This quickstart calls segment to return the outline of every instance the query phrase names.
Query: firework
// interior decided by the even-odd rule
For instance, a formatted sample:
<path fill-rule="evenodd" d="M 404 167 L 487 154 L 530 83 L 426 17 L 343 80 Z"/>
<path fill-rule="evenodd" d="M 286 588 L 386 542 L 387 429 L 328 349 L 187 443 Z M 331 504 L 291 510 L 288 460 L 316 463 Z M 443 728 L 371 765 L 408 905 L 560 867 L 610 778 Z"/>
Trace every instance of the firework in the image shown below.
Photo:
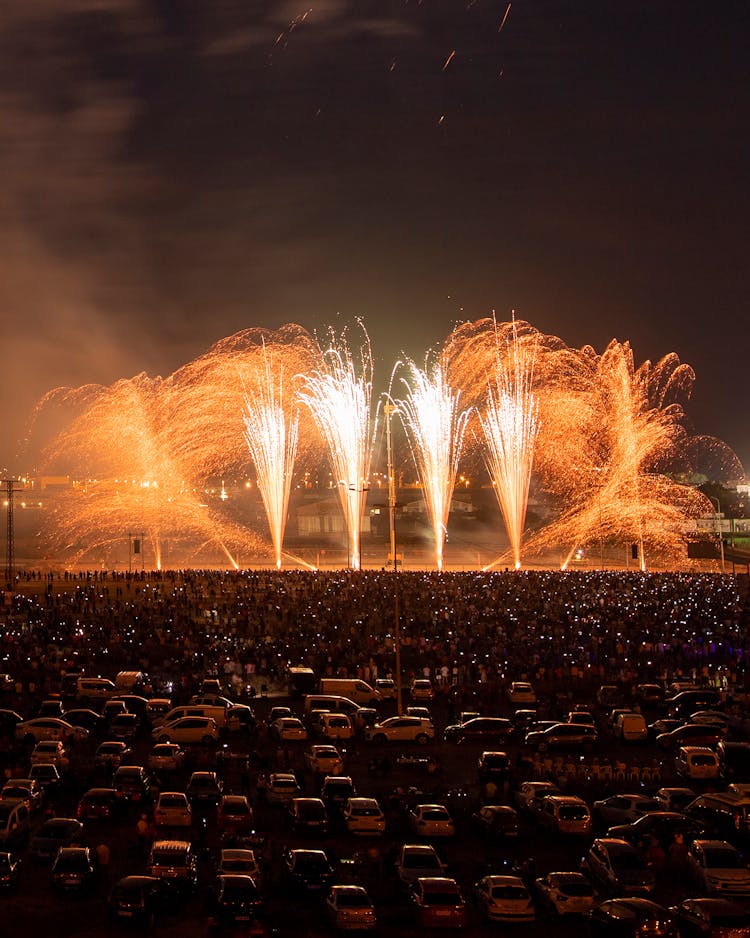
<path fill-rule="evenodd" d="M 459 410 L 460 392 L 456 392 L 448 385 L 442 365 L 438 362 L 421 370 L 412 362 L 408 362 L 409 378 L 401 379 L 407 391 L 405 398 L 394 401 L 408 439 L 433 530 L 436 566 L 439 571 L 443 569 L 443 550 L 452 496 L 462 450 L 464 437 L 470 410 Z"/>
<path fill-rule="evenodd" d="M 360 552 L 361 521 L 368 492 L 373 443 L 377 422 L 377 414 L 372 415 L 372 357 L 367 333 L 360 349 L 358 366 L 347 345 L 345 333 L 339 340 L 331 333 L 331 345 L 323 354 L 323 367 L 308 374 L 300 375 L 298 393 L 300 401 L 308 407 L 326 443 L 348 533 L 350 563 L 354 569 L 359 569 L 361 561 Z"/>
<path fill-rule="evenodd" d="M 497 348 L 494 381 L 489 382 L 486 407 L 480 420 L 487 447 L 485 458 L 508 534 L 515 568 L 521 567 L 521 542 L 525 521 L 535 446 L 539 430 L 538 407 L 532 388 L 536 355 L 536 341 L 521 341 L 515 328 L 506 349 Z"/>
<path fill-rule="evenodd" d="M 282 368 L 274 369 L 271 355 L 264 349 L 263 370 L 252 375 L 252 383 L 248 385 L 245 398 L 245 439 L 256 470 L 257 482 L 264 504 L 276 557 L 276 565 L 280 570 L 283 537 L 298 441 L 299 416 L 297 412 L 288 417 L 286 411 Z"/>

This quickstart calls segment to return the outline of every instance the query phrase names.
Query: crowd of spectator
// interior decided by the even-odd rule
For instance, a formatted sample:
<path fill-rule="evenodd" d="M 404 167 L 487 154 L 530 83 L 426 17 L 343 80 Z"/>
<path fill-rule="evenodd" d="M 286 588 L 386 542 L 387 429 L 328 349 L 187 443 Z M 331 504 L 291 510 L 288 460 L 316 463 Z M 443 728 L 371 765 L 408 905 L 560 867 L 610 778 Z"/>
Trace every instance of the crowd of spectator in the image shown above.
<path fill-rule="evenodd" d="M 398 616 L 404 677 L 430 677 L 439 689 L 465 687 L 493 702 L 509 681 L 527 677 L 542 689 L 582 682 L 689 679 L 743 688 L 750 681 L 747 578 L 714 574 L 609 572 L 401 572 L 340 570 L 331 572 L 179 570 L 131 573 L 91 572 L 48 574 L 32 571 L 19 573 L 6 591 L 0 622 L 0 670 L 12 674 L 19 695 L 41 696 L 52 692 L 61 672 L 74 666 L 109 677 L 122 668 L 139 668 L 185 692 L 204 675 L 214 673 L 235 682 L 239 692 L 283 685 L 289 666 L 308 665 L 320 676 L 360 676 L 369 681 L 393 674 L 395 637 Z"/>

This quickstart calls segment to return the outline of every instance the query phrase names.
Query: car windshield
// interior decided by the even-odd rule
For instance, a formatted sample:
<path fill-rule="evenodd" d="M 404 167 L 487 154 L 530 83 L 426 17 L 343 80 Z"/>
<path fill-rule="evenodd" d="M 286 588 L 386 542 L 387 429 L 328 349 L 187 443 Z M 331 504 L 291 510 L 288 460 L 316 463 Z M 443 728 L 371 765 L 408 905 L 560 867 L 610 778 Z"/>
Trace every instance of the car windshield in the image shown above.
<path fill-rule="evenodd" d="M 301 818 L 308 820 L 313 820 L 322 819 L 325 815 L 324 806 L 316 802 L 301 802 L 298 806 L 298 811 Z"/>
<path fill-rule="evenodd" d="M 84 853 L 76 853 L 71 855 L 61 856 L 56 865 L 58 871 L 64 870 L 74 872 L 84 872 L 90 870 L 90 864 Z"/>
<path fill-rule="evenodd" d="M 640 870 L 644 868 L 644 862 L 636 852 L 625 852 L 616 854 L 611 857 L 612 867 L 619 871 L 630 870 Z"/>
<path fill-rule="evenodd" d="M 352 815 L 364 817 L 379 816 L 380 812 L 379 808 L 375 807 L 357 807 L 352 810 Z"/>
<path fill-rule="evenodd" d="M 715 849 L 709 849 L 704 851 L 705 862 L 706 868 L 734 869 L 738 869 L 746 867 L 740 856 L 736 851 L 717 848 Z"/>
<path fill-rule="evenodd" d="M 577 881 L 564 882 L 560 883 L 560 889 L 565 895 L 573 897 L 589 897 L 594 895 L 593 888 L 588 882 L 575 880 Z"/>
<path fill-rule="evenodd" d="M 408 856 L 404 860 L 404 866 L 408 868 L 419 870 L 435 870 L 440 869 L 440 864 L 436 856 L 429 854 L 417 854 Z"/>
<path fill-rule="evenodd" d="M 422 818 L 426 820 L 435 821 L 446 821 L 450 820 L 449 816 L 446 811 L 437 809 L 432 810 L 426 810 L 422 812 Z"/>
<path fill-rule="evenodd" d="M 255 872 L 255 864 L 251 861 L 240 859 L 226 859 L 222 861 L 221 867 L 224 872 L 241 873 L 251 873 Z"/>
<path fill-rule="evenodd" d="M 222 807 L 223 814 L 234 815 L 247 815 L 249 812 L 249 805 L 244 802 L 241 801 L 237 802 L 225 802 Z"/>
<path fill-rule="evenodd" d="M 162 794 L 160 797 L 159 803 L 161 807 L 186 807 L 186 800 L 185 796 L 176 794 L 177 795 L 166 795 Z"/>
<path fill-rule="evenodd" d="M 12 809 L 12 805 L 4 805 L 0 801 L 0 825 L 6 826 Z"/>
<path fill-rule="evenodd" d="M 328 871 L 329 867 L 327 860 L 323 857 L 306 855 L 298 855 L 295 862 L 294 868 L 296 872 L 307 873 L 315 873 Z"/>
<path fill-rule="evenodd" d="M 180 853 L 173 851 L 156 849 L 152 855 L 152 861 L 154 865 L 174 867 L 182 867 L 186 866 L 187 858 L 185 854 Z"/>

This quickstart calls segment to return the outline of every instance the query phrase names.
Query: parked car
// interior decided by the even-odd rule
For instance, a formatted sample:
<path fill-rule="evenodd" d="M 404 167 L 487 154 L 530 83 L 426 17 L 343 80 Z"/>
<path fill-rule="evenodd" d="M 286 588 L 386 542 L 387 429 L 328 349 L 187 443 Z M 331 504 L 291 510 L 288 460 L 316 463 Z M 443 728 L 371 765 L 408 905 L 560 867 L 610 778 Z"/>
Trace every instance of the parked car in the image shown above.
<path fill-rule="evenodd" d="M 350 797 L 346 802 L 343 809 L 343 820 L 349 833 L 360 835 L 379 835 L 384 833 L 386 824 L 385 816 L 376 799 L 364 797 Z"/>
<path fill-rule="evenodd" d="M 176 743 L 157 743 L 152 749 L 147 758 L 147 767 L 155 772 L 175 772 L 181 769 L 185 762 L 186 755 L 184 750 Z"/>
<path fill-rule="evenodd" d="M 60 740 L 43 740 L 36 744 L 30 755 L 30 764 L 46 763 L 55 765 L 60 772 L 65 772 L 69 768 L 70 762 L 70 757 L 68 751 Z"/>
<path fill-rule="evenodd" d="M 325 804 L 321 798 L 315 797 L 295 797 L 289 803 L 288 810 L 291 826 L 296 833 L 307 834 L 316 834 L 320 836 L 325 836 L 328 830 L 329 819 Z"/>
<path fill-rule="evenodd" d="M 13 890 L 18 884 L 21 868 L 21 861 L 17 854 L 4 850 L 0 852 L 0 890 Z"/>
<path fill-rule="evenodd" d="M 553 915 L 559 917 L 584 914 L 594 908 L 600 900 L 590 880 L 581 873 L 570 871 L 566 872 L 553 872 L 536 879 L 534 886 L 539 904 Z"/>
<path fill-rule="evenodd" d="M 25 802 L 31 814 L 37 813 L 43 806 L 45 794 L 37 779 L 12 779 L 5 783 L 0 793 L 0 801 Z"/>
<path fill-rule="evenodd" d="M 305 763 L 308 769 L 316 774 L 325 775 L 338 775 L 343 771 L 344 765 L 344 761 L 339 751 L 334 745 L 328 744 L 313 744 L 309 751 L 305 753 Z"/>
<path fill-rule="evenodd" d="M 105 722 L 102 716 L 93 710 L 86 708 L 76 708 L 64 711 L 62 719 L 72 725 L 83 727 L 88 731 L 90 736 L 96 736 L 103 732 L 105 726 Z"/>
<path fill-rule="evenodd" d="M 238 925 L 252 922 L 262 913 L 263 901 L 253 878 L 248 875 L 231 873 L 218 875 L 209 892 L 207 906 L 210 917 L 219 925 Z"/>
<path fill-rule="evenodd" d="M 584 725 L 565 723 L 558 723 L 543 730 L 530 730 L 525 736 L 525 745 L 542 752 L 549 750 L 572 750 L 585 753 L 592 752 L 598 744 L 598 734 L 595 728 L 588 725 Z"/>
<path fill-rule="evenodd" d="M 604 938 L 640 938 L 644 935 L 654 938 L 677 938 L 677 929 L 672 914 L 665 908 L 647 899 L 639 898 L 622 898 L 605 901 L 588 913 L 587 920 L 592 936 L 600 935 Z"/>
<path fill-rule="evenodd" d="M 84 727 L 72 725 L 61 719 L 52 717 L 40 717 L 23 721 L 15 725 L 15 732 L 16 740 L 32 746 L 43 740 L 59 740 L 67 744 L 82 742 L 88 739 L 89 733 Z"/>
<path fill-rule="evenodd" d="M 618 824 L 629 823 L 650 812 L 663 810 L 664 806 L 657 798 L 642 794 L 626 794 L 614 794 L 606 798 L 595 801 L 592 806 L 592 813 L 595 819 L 609 826 Z"/>
<path fill-rule="evenodd" d="M 455 824 L 447 808 L 440 804 L 416 804 L 409 813 L 408 820 L 413 833 L 423 838 L 440 838 L 453 837 L 455 833 Z"/>
<path fill-rule="evenodd" d="M 582 872 L 590 878 L 599 889 L 605 893 L 620 895 L 646 895 L 653 891 L 655 880 L 654 871 L 648 867 L 640 851 L 627 841 L 609 836 L 594 840 L 582 864 Z"/>
<path fill-rule="evenodd" d="M 329 921 L 336 928 L 347 930 L 351 929 L 364 930 L 374 929 L 376 925 L 376 915 L 373 903 L 364 887 L 360 885 L 334 885 L 330 889 L 325 899 L 325 907 Z"/>
<path fill-rule="evenodd" d="M 116 770 L 119 766 L 125 764 L 134 754 L 125 741 L 119 740 L 106 740 L 99 744 L 94 755 L 94 765 L 98 767 L 102 767 L 112 771 Z"/>
<path fill-rule="evenodd" d="M 656 737 L 656 746 L 662 750 L 675 750 L 682 746 L 696 746 L 715 747 L 724 735 L 723 731 L 714 725 L 706 724 L 691 724 L 687 723 L 667 732 L 662 733 Z"/>
<path fill-rule="evenodd" d="M 239 874 L 252 876 L 259 888 L 261 884 L 261 871 L 254 850 L 247 848 L 232 848 L 226 847 L 221 849 L 217 869 L 217 874 Z"/>
<path fill-rule="evenodd" d="M 675 833 L 680 833 L 687 844 L 696 838 L 709 836 L 712 832 L 705 823 L 700 822 L 677 812 L 667 812 L 663 811 L 650 813 L 627 825 L 619 825 L 608 828 L 607 836 L 613 838 L 622 838 L 637 846 L 647 845 L 651 837 L 656 837 L 665 849 L 673 842 Z"/>
<path fill-rule="evenodd" d="M 517 838 L 521 828 L 519 816 L 512 807 L 505 805 L 482 805 L 472 817 L 473 825 L 481 832 L 493 838 Z"/>
<path fill-rule="evenodd" d="M 271 726 L 270 731 L 272 736 L 279 741 L 291 741 L 306 740 L 308 736 L 307 730 L 301 720 L 295 717 L 282 717 L 274 722 Z"/>
<path fill-rule="evenodd" d="M 434 689 L 432 683 L 429 679 L 415 679 L 411 681 L 410 690 L 410 695 L 412 700 L 432 700 L 434 697 Z"/>
<path fill-rule="evenodd" d="M 689 780 L 696 780 L 719 779 L 721 772 L 721 767 L 718 755 L 711 748 L 691 745 L 679 747 L 674 760 L 676 774 L 682 778 Z"/>
<path fill-rule="evenodd" d="M 172 884 L 159 878 L 146 875 L 131 875 L 122 878 L 115 883 L 108 898 L 108 916 L 111 920 L 131 922 L 153 928 L 154 922 L 174 911 L 179 902 L 179 895 Z"/>
<path fill-rule="evenodd" d="M 118 802 L 116 791 L 112 788 L 101 787 L 88 789 L 80 799 L 76 811 L 76 816 L 79 821 L 98 821 L 111 819 L 117 812 Z"/>
<path fill-rule="evenodd" d="M 404 844 L 399 848 L 396 860 L 396 871 L 400 884 L 407 886 L 420 877 L 429 876 L 442 876 L 445 870 L 445 866 L 432 845 L 424 844 Z"/>
<path fill-rule="evenodd" d="M 154 824 L 158 827 L 182 827 L 191 828 L 193 819 L 193 810 L 185 792 L 169 791 L 162 791 L 159 795 L 154 810 Z"/>
<path fill-rule="evenodd" d="M 507 692 L 508 700 L 514 705 L 535 705 L 537 700 L 535 691 L 531 683 L 523 681 L 513 681 L 510 685 Z"/>
<path fill-rule="evenodd" d="M 738 850 L 727 841 L 696 839 L 689 845 L 687 859 L 687 875 L 699 892 L 707 895 L 736 896 L 750 896 L 750 871 Z"/>
<path fill-rule="evenodd" d="M 542 801 L 548 795 L 557 794 L 561 794 L 559 788 L 553 782 L 539 781 L 529 781 L 527 782 L 522 782 L 518 790 L 514 794 L 514 799 L 517 806 L 522 810 L 534 815 L 538 815 L 541 810 Z"/>
<path fill-rule="evenodd" d="M 186 787 L 186 794 L 193 808 L 217 807 L 223 791 L 223 782 L 214 771 L 201 770 L 192 773 Z"/>
<path fill-rule="evenodd" d="M 25 801 L 14 801 L 6 800 L 0 802 L 0 852 L 17 852 L 27 841 L 30 829 L 30 810 Z"/>
<path fill-rule="evenodd" d="M 320 796 L 326 805 L 328 809 L 337 811 L 346 803 L 349 798 L 355 797 L 357 793 L 352 778 L 349 776 L 330 775 L 325 777 L 321 786 Z"/>
<path fill-rule="evenodd" d="M 217 829 L 222 832 L 249 833 L 254 829 L 254 814 L 248 799 L 245 795 L 222 794 L 217 809 Z"/>
<path fill-rule="evenodd" d="M 35 763 L 30 766 L 28 775 L 30 779 L 37 782 L 43 790 L 45 794 L 45 798 L 49 798 L 53 793 L 59 789 L 62 783 L 62 778 L 59 770 L 57 766 L 51 763 Z"/>
<path fill-rule="evenodd" d="M 149 875 L 170 881 L 173 885 L 186 889 L 192 889 L 197 883 L 197 858 L 189 841 L 183 840 L 156 840 L 152 845 L 147 863 L 147 867 Z"/>
<path fill-rule="evenodd" d="M 151 802 L 151 780 L 145 768 L 137 765 L 120 765 L 113 774 L 112 786 L 115 790 L 119 800 L 137 803 Z"/>
<path fill-rule="evenodd" d="M 282 864 L 285 877 L 290 886 L 301 891 L 311 893 L 324 893 L 332 885 L 334 870 L 324 851 L 319 849 L 310 849 L 288 848 L 282 854 Z"/>
<path fill-rule="evenodd" d="M 435 735 L 435 730 L 432 721 L 424 718 L 407 716 L 395 716 L 365 728 L 365 738 L 375 743 L 398 742 L 412 742 L 422 745 L 427 744 Z"/>
<path fill-rule="evenodd" d="M 192 744 L 215 745 L 219 739 L 219 730 L 216 722 L 212 717 L 197 716 L 184 716 L 155 727 L 152 733 L 153 738 L 162 743 L 171 742 L 182 744 Z"/>
<path fill-rule="evenodd" d="M 54 860 L 50 876 L 52 886 L 59 890 L 72 890 L 80 892 L 92 889 L 95 884 L 97 871 L 90 848 L 83 846 L 74 846 L 72 847 L 60 847 Z"/>
<path fill-rule="evenodd" d="M 261 787 L 263 782 L 259 782 L 259 791 L 264 791 L 266 799 L 270 804 L 286 804 L 294 797 L 298 796 L 301 790 L 299 784 L 295 775 L 291 773 L 271 773 L 266 780 L 264 787 Z"/>
<path fill-rule="evenodd" d="M 750 938 L 750 912 L 743 905 L 723 898 L 692 898 L 683 900 L 680 904 L 670 909 L 677 925 L 680 938 Z"/>
<path fill-rule="evenodd" d="M 479 743 L 486 745 L 497 744 L 505 744 L 514 731 L 514 726 L 510 719 L 499 717 L 491 717 L 477 716 L 463 723 L 448 725 L 444 732 L 445 740 L 454 744 Z"/>
<path fill-rule="evenodd" d="M 535 910 L 532 898 L 524 882 L 520 877 L 511 875 L 488 875 L 479 880 L 475 887 L 475 893 L 478 906 L 484 917 L 491 922 L 531 922 L 535 920 Z"/>
<path fill-rule="evenodd" d="M 45 821 L 32 837 L 30 843 L 30 853 L 33 858 L 43 860 L 53 860 L 57 855 L 58 850 L 62 847 L 77 846 L 82 844 L 84 837 L 84 829 L 82 823 L 75 818 L 55 817 Z"/>
<path fill-rule="evenodd" d="M 423 928 L 463 928 L 467 923 L 466 904 L 456 880 L 448 877 L 419 877 L 411 885 L 409 891 L 409 899 L 416 916 L 417 926 Z"/>

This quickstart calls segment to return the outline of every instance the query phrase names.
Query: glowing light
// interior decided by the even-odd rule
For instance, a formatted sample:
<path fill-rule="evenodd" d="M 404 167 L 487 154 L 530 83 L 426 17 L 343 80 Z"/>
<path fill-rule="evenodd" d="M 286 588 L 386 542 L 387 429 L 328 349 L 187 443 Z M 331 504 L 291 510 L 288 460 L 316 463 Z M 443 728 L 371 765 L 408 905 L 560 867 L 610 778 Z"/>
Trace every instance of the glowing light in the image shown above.
<path fill-rule="evenodd" d="M 245 439 L 257 473 L 257 482 L 265 509 L 275 553 L 277 569 L 281 568 L 282 546 L 298 440 L 299 417 L 296 411 L 287 417 L 289 407 L 284 398 L 283 367 L 274 372 L 270 353 L 264 349 L 263 370 L 254 372 L 245 395 Z"/>
<path fill-rule="evenodd" d="M 462 450 L 464 436 L 469 417 L 469 410 L 459 410 L 460 392 L 454 392 L 448 384 L 442 365 L 438 362 L 421 370 L 412 362 L 407 362 L 410 377 L 400 379 L 408 391 L 405 397 L 394 401 L 396 408 L 406 432 L 424 496 L 433 531 L 436 567 L 440 572 L 443 568 L 444 544 L 452 496 Z"/>
<path fill-rule="evenodd" d="M 480 420 L 487 447 L 485 459 L 507 530 L 515 569 L 521 569 L 521 540 L 524 529 L 535 446 L 539 430 L 538 407 L 532 388 L 536 355 L 536 340 L 522 341 L 514 324 L 511 338 L 504 349 L 497 347 L 494 379 L 488 385 L 487 403 Z"/>
<path fill-rule="evenodd" d="M 305 375 L 300 375 L 299 398 L 310 410 L 326 443 L 345 519 L 348 534 L 350 563 L 354 569 L 359 569 L 361 561 L 360 554 L 361 524 L 368 488 L 373 441 L 377 423 L 377 413 L 373 419 L 371 404 L 373 367 L 369 338 L 363 326 L 364 342 L 360 348 L 358 367 L 347 345 L 345 332 L 338 341 L 331 332 L 331 345 L 323 354 L 323 367 Z"/>

